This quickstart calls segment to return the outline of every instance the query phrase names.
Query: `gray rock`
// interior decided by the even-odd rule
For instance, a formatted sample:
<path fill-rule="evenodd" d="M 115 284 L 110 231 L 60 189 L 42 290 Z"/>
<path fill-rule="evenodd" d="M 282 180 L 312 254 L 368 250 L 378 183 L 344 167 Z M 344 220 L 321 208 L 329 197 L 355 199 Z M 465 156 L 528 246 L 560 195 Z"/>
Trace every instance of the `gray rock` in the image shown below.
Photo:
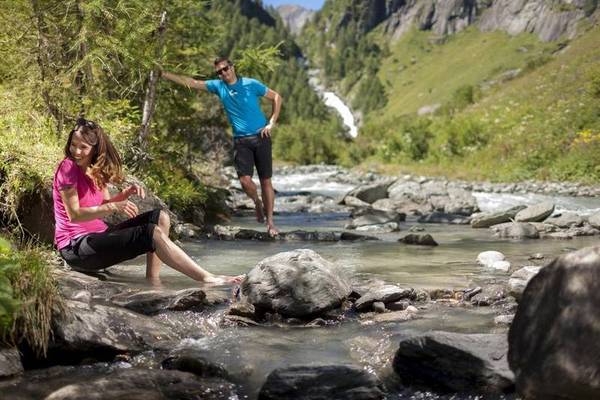
<path fill-rule="evenodd" d="M 582 217 L 574 213 L 570 212 L 566 212 L 559 215 L 548 218 L 543 222 L 554 225 L 562 228 L 579 227 L 583 225 L 584 221 Z"/>
<path fill-rule="evenodd" d="M 204 377 L 214 377 L 226 379 L 229 379 L 229 374 L 224 366 L 215 363 L 207 359 L 207 354 L 199 348 L 187 346 L 180 346 L 169 353 L 168 357 L 164 359 L 161 363 L 162 368 L 166 370 L 175 370 L 192 373 L 197 376 Z"/>
<path fill-rule="evenodd" d="M 506 335 L 496 334 L 465 334 L 442 332 L 433 332 L 401 341 L 393 361 L 394 371 L 401 377 L 402 383 L 420 385 L 444 392 L 469 392 L 500 393 L 508 391 L 513 384 L 513 373 L 509 370 L 506 358 L 507 345 Z"/>
<path fill-rule="evenodd" d="M 358 209 L 365 208 L 370 208 L 371 204 L 364 201 L 356 197 L 350 195 L 346 195 L 343 200 L 343 204 L 355 208 L 360 208 Z"/>
<path fill-rule="evenodd" d="M 423 223 L 433 223 L 456 224 L 460 224 L 465 225 L 470 223 L 470 218 L 463 215 L 453 214 L 449 214 L 442 212 L 435 212 L 423 216 L 418 219 L 418 222 Z"/>
<path fill-rule="evenodd" d="M 497 237 L 501 238 L 522 239 L 536 239 L 540 237 L 539 233 L 535 227 L 531 224 L 527 223 L 510 222 L 502 224 L 495 225 L 490 228 L 494 233 Z"/>
<path fill-rule="evenodd" d="M 57 271 L 56 275 L 58 287 L 61 294 L 65 299 L 88 302 L 93 298 L 98 298 L 107 300 L 119 293 L 124 292 L 128 290 L 128 286 L 120 283 L 103 281 L 95 277 L 74 271 Z"/>
<path fill-rule="evenodd" d="M 374 312 L 379 313 L 385 313 L 386 311 L 386 307 L 384 303 L 382 302 L 375 302 L 372 304 L 372 308 Z"/>
<path fill-rule="evenodd" d="M 600 246 L 593 246 L 561 256 L 542 269 L 532 278 L 522 295 L 515 318 L 509 332 L 509 363 L 516 376 L 517 393 L 523 398 L 555 399 L 559 393 L 562 399 L 593 399 L 600 398 L 600 365 L 599 361 L 600 344 L 598 340 L 600 317 L 597 311 L 600 307 L 600 292 L 597 287 L 600 280 Z"/>
<path fill-rule="evenodd" d="M 206 296 L 205 292 L 199 288 L 191 288 L 177 291 L 164 291 L 152 290 L 139 292 L 131 294 L 127 293 L 118 295 L 110 299 L 115 304 L 141 314 L 152 315 L 164 310 L 177 311 L 193 310 L 200 311 L 207 305 Z"/>
<path fill-rule="evenodd" d="M 226 312 L 227 315 L 235 315 L 253 319 L 255 318 L 256 311 L 255 308 L 252 304 L 241 302 L 243 303 L 233 303 Z"/>
<path fill-rule="evenodd" d="M 511 221 L 511 219 L 514 219 L 517 213 L 526 208 L 526 206 L 516 206 L 505 210 L 492 213 L 480 213 L 472 215 L 471 224 L 471 228 L 486 228 L 495 225 Z"/>
<path fill-rule="evenodd" d="M 350 284 L 340 269 L 310 249 L 300 249 L 293 251 L 280 253 L 262 260 L 253 269 L 249 271 L 241 286 L 242 300 L 252 304 L 258 309 L 278 313 L 285 317 L 307 318 L 341 306 L 343 300 L 348 297 L 351 292 Z"/>
<path fill-rule="evenodd" d="M 367 203 L 371 204 L 380 199 L 387 198 L 388 188 L 393 182 L 389 180 L 385 181 L 367 185 L 363 185 L 356 188 L 351 191 L 347 196 L 352 196 L 357 198 Z"/>
<path fill-rule="evenodd" d="M 471 297 L 470 301 L 472 305 L 479 306 L 490 306 L 504 299 L 507 295 L 507 291 L 505 285 L 496 284 L 493 284 L 484 286 L 481 292 Z"/>
<path fill-rule="evenodd" d="M 224 400 L 234 398 L 238 396 L 234 385 L 220 378 L 204 378 L 200 379 L 191 373 L 156 369 L 145 369 L 133 368 L 102 372 L 86 371 L 86 367 L 72 370 L 64 369 L 64 375 L 54 376 L 44 382 L 44 386 L 36 390 L 25 382 L 11 389 L 11 393 L 7 393 L 10 398 L 21 399 L 74 400 L 129 399 L 133 400 L 152 399 L 172 399 L 191 400 L 198 399 L 198 393 L 202 394 L 201 398 L 208 400 Z"/>
<path fill-rule="evenodd" d="M 397 240 L 406 244 L 412 245 L 431 246 L 438 246 L 438 244 L 430 234 L 409 234 L 404 237 Z"/>
<path fill-rule="evenodd" d="M 469 216 L 478 211 L 479 209 L 476 198 L 468 191 L 461 189 L 448 189 L 448 198 L 444 202 L 442 211 L 448 214 L 452 214 Z"/>
<path fill-rule="evenodd" d="M 410 307 L 410 301 L 406 300 L 400 300 L 402 301 L 391 302 L 387 304 L 386 303 L 386 308 L 390 310 L 391 311 L 401 311 L 406 310 L 409 305 Z"/>
<path fill-rule="evenodd" d="M 66 300 L 62 312 L 54 316 L 52 323 L 54 337 L 49 346 L 49 359 L 59 356 L 64 361 L 71 357 L 76 359 L 89 357 L 104 360 L 109 359 L 116 354 L 127 352 L 138 352 L 149 349 L 167 346 L 176 339 L 169 328 L 150 318 L 124 309 L 102 305 L 92 305 L 76 301 Z"/>
<path fill-rule="evenodd" d="M 510 277 L 508 282 L 509 290 L 509 294 L 519 300 L 529 281 L 540 271 L 542 267 L 536 266 L 526 266 L 514 272 Z"/>
<path fill-rule="evenodd" d="M 383 399 L 384 395 L 375 376 L 358 367 L 347 365 L 324 365 L 320 366 L 294 366 L 277 369 L 270 373 L 260 391 L 258 400 L 278 400 L 282 399 L 313 400 L 333 399 L 356 400 L 376 400 Z"/>
<path fill-rule="evenodd" d="M 416 312 L 407 308 L 406 310 L 397 311 L 378 314 L 372 316 L 372 321 L 376 323 L 384 323 L 393 322 L 395 323 L 400 322 L 404 322 L 412 320 L 417 318 L 418 311 Z"/>
<path fill-rule="evenodd" d="M 396 232 L 400 230 L 399 224 L 396 222 L 387 222 L 389 223 L 370 225 L 364 225 L 356 227 L 356 231 L 361 232 L 383 233 L 387 233 Z"/>
<path fill-rule="evenodd" d="M 515 222 L 542 222 L 549 216 L 553 213 L 555 206 L 553 202 L 546 201 L 535 205 L 529 206 L 523 210 L 518 212 L 515 217 Z"/>
<path fill-rule="evenodd" d="M 355 306 L 358 311 L 369 311 L 371 308 L 373 303 L 378 302 L 382 302 L 385 304 L 403 299 L 412 297 L 414 294 L 414 289 L 410 288 L 403 288 L 393 285 L 385 285 L 370 289 L 367 293 L 362 296 L 355 302 Z"/>
<path fill-rule="evenodd" d="M 500 315 L 495 317 L 494 319 L 494 323 L 497 325 L 510 325 L 514 319 L 514 315 L 512 314 L 508 314 L 510 315 Z"/>
<path fill-rule="evenodd" d="M 0 347 L 0 378 L 4 378 L 20 374 L 24 371 L 19 352 L 16 348 L 8 348 Z"/>
<path fill-rule="evenodd" d="M 250 240 L 271 242 L 274 241 L 315 241 L 324 242 L 347 241 L 380 240 L 372 236 L 358 234 L 350 232 L 322 231 L 307 231 L 299 230 L 287 232 L 281 232 L 275 237 L 270 237 L 267 232 L 262 232 L 250 229 L 245 229 L 240 227 L 230 226 L 215 225 L 209 237 L 214 239 L 231 241 L 234 240 Z"/>
<path fill-rule="evenodd" d="M 588 222 L 591 226 L 595 228 L 600 229 L 600 211 L 589 216 L 588 221 Z"/>
<path fill-rule="evenodd" d="M 392 200 L 401 201 L 410 200 L 416 203 L 421 203 L 425 202 L 426 198 L 419 183 L 411 181 L 398 180 L 388 187 L 387 197 Z"/>
<path fill-rule="evenodd" d="M 477 263 L 486 267 L 491 267 L 493 263 L 497 262 L 498 261 L 504 261 L 506 256 L 502 253 L 497 251 L 485 251 L 478 254 L 477 259 Z"/>
<path fill-rule="evenodd" d="M 350 224 L 346 226 L 346 229 L 352 229 L 363 226 L 372 225 L 379 225 L 393 222 L 398 223 L 404 221 L 407 215 L 401 213 L 393 212 L 372 209 L 368 209 L 357 214 Z"/>

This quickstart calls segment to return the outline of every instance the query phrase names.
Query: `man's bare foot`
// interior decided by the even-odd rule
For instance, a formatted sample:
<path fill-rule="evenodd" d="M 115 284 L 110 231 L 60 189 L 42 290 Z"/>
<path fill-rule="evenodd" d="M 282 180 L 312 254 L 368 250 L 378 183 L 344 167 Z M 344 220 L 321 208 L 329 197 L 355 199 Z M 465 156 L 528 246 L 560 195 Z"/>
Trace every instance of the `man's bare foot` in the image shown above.
<path fill-rule="evenodd" d="M 240 284 L 245 277 L 245 275 L 232 276 L 224 275 L 212 275 L 205 278 L 203 282 L 205 283 L 221 285 L 226 284 L 231 284 L 235 285 Z"/>
<path fill-rule="evenodd" d="M 255 202 L 255 210 L 257 222 L 262 223 L 266 222 L 265 221 L 265 217 L 264 214 L 263 205 L 260 199 Z"/>
<path fill-rule="evenodd" d="M 279 235 L 279 231 L 275 227 L 274 225 L 268 225 L 267 232 L 270 237 L 275 237 Z"/>

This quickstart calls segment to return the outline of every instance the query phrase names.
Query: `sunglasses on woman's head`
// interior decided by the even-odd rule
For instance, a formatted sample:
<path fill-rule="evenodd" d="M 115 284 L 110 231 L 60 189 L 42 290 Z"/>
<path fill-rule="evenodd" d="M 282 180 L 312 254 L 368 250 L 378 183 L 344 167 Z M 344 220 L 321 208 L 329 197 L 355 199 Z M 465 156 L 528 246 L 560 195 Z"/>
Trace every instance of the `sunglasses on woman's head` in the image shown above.
<path fill-rule="evenodd" d="M 230 71 L 228 70 L 232 67 L 229 65 L 226 66 L 220 69 L 216 70 L 217 75 L 221 75 L 225 72 Z"/>
<path fill-rule="evenodd" d="M 87 120 L 83 118 L 78 118 L 76 122 L 76 127 L 80 127 L 84 126 L 89 128 L 92 129 L 96 129 L 97 126 L 95 122 Z"/>

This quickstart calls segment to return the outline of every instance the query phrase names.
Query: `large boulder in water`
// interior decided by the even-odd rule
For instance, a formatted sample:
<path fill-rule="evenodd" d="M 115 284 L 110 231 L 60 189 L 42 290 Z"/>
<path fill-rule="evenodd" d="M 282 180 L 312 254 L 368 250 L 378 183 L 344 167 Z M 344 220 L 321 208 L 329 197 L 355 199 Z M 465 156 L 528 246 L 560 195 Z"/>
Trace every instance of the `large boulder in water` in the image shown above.
<path fill-rule="evenodd" d="M 279 253 L 259 262 L 247 275 L 241 286 L 242 300 L 254 305 L 258 311 L 276 312 L 286 317 L 309 318 L 340 306 L 342 302 L 351 292 L 350 284 L 341 270 L 312 250 L 306 249 L 300 249 L 292 251 Z"/>
<path fill-rule="evenodd" d="M 366 203 L 371 204 L 378 200 L 386 198 L 388 192 L 388 188 L 393 182 L 388 180 L 384 180 L 386 181 L 361 186 L 357 187 L 347 194 L 347 196 L 355 197 Z"/>
<path fill-rule="evenodd" d="M 376 378 L 362 368 L 348 365 L 320 365 L 315 366 L 294 366 L 277 369 L 270 373 L 258 396 L 259 400 L 299 399 L 306 400 L 338 399 L 351 400 L 374 400 L 383 399 L 384 395 Z"/>
<path fill-rule="evenodd" d="M 553 202 L 546 201 L 535 205 L 530 206 L 519 212 L 515 215 L 515 222 L 539 222 L 543 221 L 553 213 L 555 206 Z"/>
<path fill-rule="evenodd" d="M 472 215 L 471 226 L 474 228 L 486 228 L 495 225 L 503 223 L 509 222 L 514 219 L 517 213 L 526 208 L 526 206 L 519 205 L 505 210 L 494 212 L 485 212 Z"/>
<path fill-rule="evenodd" d="M 540 399 L 600 399 L 600 313 L 600 246 L 595 246 L 561 256 L 542 269 L 531 280 L 523 293 L 509 333 L 509 364 L 515 374 L 517 390 L 523 398 Z"/>

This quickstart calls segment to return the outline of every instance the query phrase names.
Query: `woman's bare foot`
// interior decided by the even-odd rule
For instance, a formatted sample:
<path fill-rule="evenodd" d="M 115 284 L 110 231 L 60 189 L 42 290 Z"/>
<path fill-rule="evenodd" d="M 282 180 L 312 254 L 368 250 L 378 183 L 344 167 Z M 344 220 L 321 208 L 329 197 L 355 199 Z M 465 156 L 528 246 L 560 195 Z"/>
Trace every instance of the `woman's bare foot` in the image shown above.
<path fill-rule="evenodd" d="M 255 210 L 257 222 L 262 223 L 264 223 L 265 219 L 263 207 L 263 205 L 260 199 L 258 199 L 255 203 Z"/>
<path fill-rule="evenodd" d="M 207 277 L 206 277 L 203 282 L 211 284 L 240 284 L 245 277 L 245 275 L 232 276 L 224 275 L 212 275 Z"/>
<path fill-rule="evenodd" d="M 267 232 L 270 237 L 273 238 L 279 235 L 279 231 L 277 229 L 274 225 L 268 225 Z"/>

